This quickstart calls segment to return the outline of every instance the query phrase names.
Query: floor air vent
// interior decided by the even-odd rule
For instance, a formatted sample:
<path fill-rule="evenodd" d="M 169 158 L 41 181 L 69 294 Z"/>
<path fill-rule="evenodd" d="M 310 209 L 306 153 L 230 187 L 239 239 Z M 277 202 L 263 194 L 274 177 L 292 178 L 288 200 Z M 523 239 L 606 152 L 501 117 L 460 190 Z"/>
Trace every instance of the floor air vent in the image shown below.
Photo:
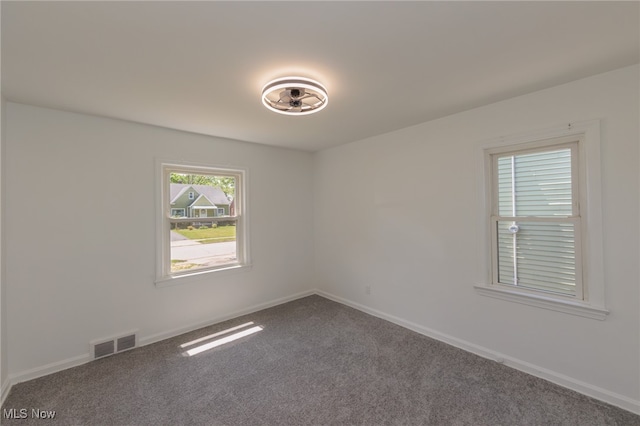
<path fill-rule="evenodd" d="M 117 346 L 117 350 L 115 351 L 119 352 L 130 349 L 134 348 L 136 345 L 136 337 L 135 333 L 130 335 L 121 337 L 116 340 Z"/>
<path fill-rule="evenodd" d="M 90 342 L 91 349 L 91 353 L 94 359 L 97 359 L 103 357 L 135 348 L 137 341 L 137 330 L 119 336 L 101 339 Z"/>
<path fill-rule="evenodd" d="M 99 343 L 93 345 L 93 351 L 94 359 L 100 358 L 109 355 L 113 354 L 115 351 L 114 345 L 114 341 L 110 340 L 105 342 Z"/>

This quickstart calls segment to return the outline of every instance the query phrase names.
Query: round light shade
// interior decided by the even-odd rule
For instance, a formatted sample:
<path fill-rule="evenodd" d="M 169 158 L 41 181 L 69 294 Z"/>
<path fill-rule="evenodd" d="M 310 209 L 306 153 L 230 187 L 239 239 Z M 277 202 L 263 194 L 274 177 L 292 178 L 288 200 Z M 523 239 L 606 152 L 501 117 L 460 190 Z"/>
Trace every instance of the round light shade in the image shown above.
<path fill-rule="evenodd" d="M 262 103 L 269 109 L 278 113 L 295 116 L 312 114 L 325 108 L 328 102 L 328 97 L 326 89 L 319 83 L 311 79 L 300 77 L 284 77 L 272 81 L 265 85 L 262 91 Z"/>

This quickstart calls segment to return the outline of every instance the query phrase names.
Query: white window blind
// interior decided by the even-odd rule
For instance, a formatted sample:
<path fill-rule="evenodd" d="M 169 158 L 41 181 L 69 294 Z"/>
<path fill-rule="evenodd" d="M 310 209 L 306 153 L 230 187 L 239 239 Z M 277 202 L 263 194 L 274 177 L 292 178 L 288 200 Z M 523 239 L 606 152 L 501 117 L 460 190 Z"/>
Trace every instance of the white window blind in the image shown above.
<path fill-rule="evenodd" d="M 495 188 L 494 213 L 492 217 L 496 252 L 494 270 L 497 283 L 582 299 L 579 259 L 579 220 L 576 185 L 577 144 L 569 144 L 559 148 L 548 148 L 536 152 L 508 153 L 495 154 L 493 160 L 495 176 L 494 181 Z"/>
<path fill-rule="evenodd" d="M 570 148 L 553 151 L 498 157 L 498 175 L 500 215 L 505 216 L 529 216 L 546 217 L 571 216 L 573 212 L 571 152 Z"/>

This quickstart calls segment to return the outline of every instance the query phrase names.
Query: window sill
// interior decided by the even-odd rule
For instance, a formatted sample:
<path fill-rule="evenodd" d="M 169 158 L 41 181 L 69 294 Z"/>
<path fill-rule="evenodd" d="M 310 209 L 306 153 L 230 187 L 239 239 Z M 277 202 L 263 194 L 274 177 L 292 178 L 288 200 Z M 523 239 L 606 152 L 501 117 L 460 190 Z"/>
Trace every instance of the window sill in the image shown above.
<path fill-rule="evenodd" d="M 603 307 L 591 305 L 587 303 L 557 298 L 552 296 L 526 293 L 496 286 L 474 285 L 476 291 L 481 295 L 542 308 L 597 320 L 604 321 L 609 311 Z"/>
<path fill-rule="evenodd" d="M 155 286 L 159 288 L 185 284 L 196 281 L 200 281 L 211 276 L 211 274 L 215 274 L 215 276 L 223 276 L 251 269 L 251 264 L 244 264 L 242 265 L 233 265 L 226 267 L 215 269 L 202 270 L 184 274 L 171 276 L 166 276 L 160 277 L 155 280 Z"/>

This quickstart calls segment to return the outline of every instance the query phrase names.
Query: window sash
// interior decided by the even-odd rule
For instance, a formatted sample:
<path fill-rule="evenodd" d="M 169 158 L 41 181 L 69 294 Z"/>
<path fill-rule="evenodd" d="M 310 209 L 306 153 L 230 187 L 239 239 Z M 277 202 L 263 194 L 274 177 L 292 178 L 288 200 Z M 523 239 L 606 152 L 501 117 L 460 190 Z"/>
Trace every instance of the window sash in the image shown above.
<path fill-rule="evenodd" d="M 521 156 L 559 151 L 565 149 L 569 149 L 571 153 L 571 213 L 567 214 L 562 214 L 558 212 L 552 215 L 532 214 L 517 214 L 517 208 L 514 215 L 511 211 L 511 216 L 521 218 L 525 217 L 529 218 L 536 217 L 575 217 L 580 216 L 580 211 L 579 198 L 580 194 L 579 181 L 580 181 L 578 142 L 575 138 L 565 138 L 555 141 L 545 141 L 541 143 L 535 143 L 528 147 L 516 150 L 512 149 L 495 149 L 487 152 L 490 158 L 491 172 L 491 215 L 497 216 L 508 217 L 509 216 L 504 214 L 504 209 L 500 209 L 500 178 L 498 168 L 498 162 L 500 158 L 512 156 Z"/>
<path fill-rule="evenodd" d="M 490 222 L 492 269 L 491 284 L 534 293 L 549 293 L 562 298 L 586 300 L 582 277 L 582 243 L 581 239 L 582 225 L 579 208 L 579 196 L 578 143 L 574 137 L 533 143 L 516 150 L 509 148 L 494 149 L 488 152 L 491 169 L 491 209 Z M 573 229 L 572 239 L 560 232 L 541 234 L 516 232 L 511 243 L 500 224 L 504 226 L 510 223 L 522 225 L 526 223 L 529 231 L 535 228 L 552 230 L 563 224 Z M 550 251 L 567 250 L 561 255 L 570 257 L 570 251 L 574 254 L 572 266 L 552 257 L 546 260 L 536 257 L 540 250 L 544 250 L 545 245 Z M 524 173 L 519 175 L 515 170 L 510 177 L 504 157 L 514 157 L 524 164 Z M 567 171 L 566 160 L 555 160 L 554 156 L 564 150 L 570 150 L 570 171 Z M 513 262 L 512 275 L 510 280 L 505 279 L 504 273 L 511 270 L 504 265 L 506 259 Z M 561 191 L 547 190 L 539 187 L 548 188 L 557 182 L 563 182 Z M 527 199 L 539 203 L 542 208 L 531 208 L 531 203 L 526 203 Z M 530 166 L 535 167 L 536 163 L 546 165 L 532 173 Z M 536 180 L 536 173 L 551 178 Z M 570 187 L 566 185 L 567 173 L 570 173 Z M 562 204 L 558 208 L 550 204 L 557 201 Z M 507 191 L 511 191 L 512 199 L 504 196 Z M 500 176 L 500 158 L 502 165 L 502 176 Z M 573 248 L 565 247 L 573 241 Z M 504 253 L 508 247 L 513 253 Z M 501 276 L 501 259 L 503 264 Z"/>
<path fill-rule="evenodd" d="M 492 284 L 530 291 L 548 293 L 573 299 L 584 300 L 585 296 L 582 283 L 582 249 L 581 232 L 582 222 L 580 217 L 562 218 L 529 218 L 491 216 L 492 253 Z M 514 241 L 505 248 L 514 252 L 505 253 L 500 251 L 501 239 L 508 238 L 509 233 L 504 231 L 504 226 L 516 223 L 521 228 L 515 234 Z M 554 231 L 555 225 L 564 225 L 572 230 L 571 235 L 558 234 Z M 536 232 L 527 234 L 527 228 L 539 228 Z M 505 270 L 511 273 L 510 277 L 504 277 Z M 514 266 L 504 265 L 505 261 L 512 262 Z M 503 227 L 501 232 L 500 223 Z"/>
<path fill-rule="evenodd" d="M 573 191 L 571 172 L 571 148 L 566 148 L 525 154 L 499 155 L 496 159 L 498 213 L 504 215 L 553 217 L 573 215 Z"/>

